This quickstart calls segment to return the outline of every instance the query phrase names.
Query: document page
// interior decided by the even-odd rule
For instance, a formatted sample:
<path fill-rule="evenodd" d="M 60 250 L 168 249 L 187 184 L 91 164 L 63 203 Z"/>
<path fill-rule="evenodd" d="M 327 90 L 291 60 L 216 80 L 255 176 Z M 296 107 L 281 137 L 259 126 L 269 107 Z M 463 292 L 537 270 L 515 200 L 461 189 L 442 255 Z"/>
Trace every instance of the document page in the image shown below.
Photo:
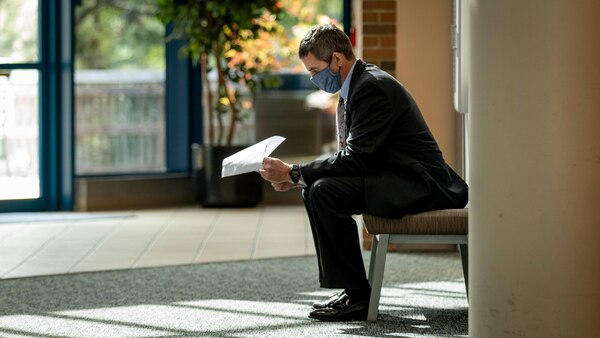
<path fill-rule="evenodd" d="M 269 156 L 286 138 L 279 136 L 273 136 L 254 145 L 244 149 L 224 159 L 222 165 L 222 178 L 260 170 L 262 167 L 262 162 L 263 158 Z"/>

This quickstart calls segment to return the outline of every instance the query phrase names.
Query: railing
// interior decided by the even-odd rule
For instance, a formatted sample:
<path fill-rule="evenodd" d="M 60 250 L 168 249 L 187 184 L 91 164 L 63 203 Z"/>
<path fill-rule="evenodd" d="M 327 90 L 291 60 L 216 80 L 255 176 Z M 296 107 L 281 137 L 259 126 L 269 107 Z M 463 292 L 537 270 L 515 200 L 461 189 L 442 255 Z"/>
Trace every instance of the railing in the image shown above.
<path fill-rule="evenodd" d="M 123 71 L 100 71 L 82 70 L 75 73 L 76 168 L 76 174 L 90 174 L 136 172 L 159 172 L 165 170 L 165 135 L 164 72 L 147 70 Z"/>

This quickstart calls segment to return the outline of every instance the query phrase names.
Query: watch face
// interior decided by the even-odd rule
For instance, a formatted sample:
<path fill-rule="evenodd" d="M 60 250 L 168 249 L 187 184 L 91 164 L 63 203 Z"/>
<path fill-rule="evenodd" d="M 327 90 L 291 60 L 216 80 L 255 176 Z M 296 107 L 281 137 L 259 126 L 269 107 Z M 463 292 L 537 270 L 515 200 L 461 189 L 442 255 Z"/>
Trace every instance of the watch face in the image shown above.
<path fill-rule="evenodd" d="M 290 172 L 290 176 L 293 182 L 296 183 L 298 182 L 300 177 L 299 168 L 297 165 L 293 165 L 291 170 Z"/>

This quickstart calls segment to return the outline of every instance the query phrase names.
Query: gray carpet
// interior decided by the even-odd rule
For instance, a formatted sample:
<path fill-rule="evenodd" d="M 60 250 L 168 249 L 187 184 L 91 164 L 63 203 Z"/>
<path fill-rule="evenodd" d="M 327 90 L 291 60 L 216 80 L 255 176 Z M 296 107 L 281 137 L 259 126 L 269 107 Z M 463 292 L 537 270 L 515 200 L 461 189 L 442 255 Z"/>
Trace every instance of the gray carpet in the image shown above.
<path fill-rule="evenodd" d="M 328 295 L 333 291 L 318 288 L 315 256 L 139 269 L 0 280 L 0 337 L 391 337 L 465 337 L 468 331 L 468 310 L 459 256 L 455 253 L 401 254 L 388 254 L 378 322 L 322 323 L 307 318 L 311 303 Z"/>

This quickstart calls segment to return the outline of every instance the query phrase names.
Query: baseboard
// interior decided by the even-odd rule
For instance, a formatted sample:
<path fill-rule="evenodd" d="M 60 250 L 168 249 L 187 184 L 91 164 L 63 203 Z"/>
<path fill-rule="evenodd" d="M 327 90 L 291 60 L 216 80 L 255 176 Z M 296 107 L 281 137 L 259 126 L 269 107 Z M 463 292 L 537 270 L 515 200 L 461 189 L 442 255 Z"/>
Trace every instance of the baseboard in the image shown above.
<path fill-rule="evenodd" d="M 182 205 L 189 205 L 195 203 L 193 181 L 192 177 L 187 174 L 167 174 L 154 177 L 88 177 L 75 179 L 75 211 L 124 210 L 154 208 Z"/>

